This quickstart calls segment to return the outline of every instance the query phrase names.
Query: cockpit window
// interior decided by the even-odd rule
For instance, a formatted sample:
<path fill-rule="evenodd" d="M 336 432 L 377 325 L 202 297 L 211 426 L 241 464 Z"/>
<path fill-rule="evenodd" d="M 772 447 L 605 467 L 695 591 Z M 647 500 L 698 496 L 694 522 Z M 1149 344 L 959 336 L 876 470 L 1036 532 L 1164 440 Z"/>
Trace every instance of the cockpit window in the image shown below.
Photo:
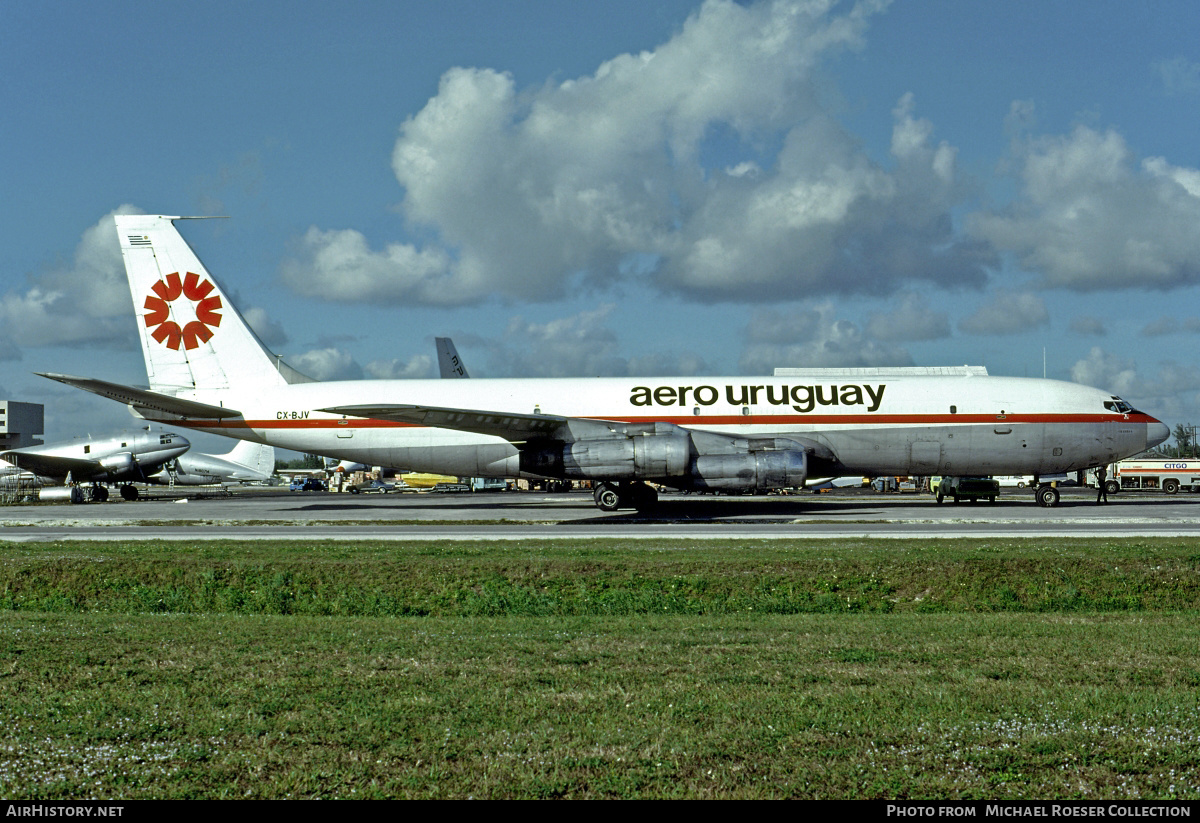
<path fill-rule="evenodd" d="M 1118 397 L 1112 396 L 1111 401 L 1105 401 L 1104 405 L 1107 410 L 1123 414 L 1135 413 L 1136 411 L 1130 404 Z"/>

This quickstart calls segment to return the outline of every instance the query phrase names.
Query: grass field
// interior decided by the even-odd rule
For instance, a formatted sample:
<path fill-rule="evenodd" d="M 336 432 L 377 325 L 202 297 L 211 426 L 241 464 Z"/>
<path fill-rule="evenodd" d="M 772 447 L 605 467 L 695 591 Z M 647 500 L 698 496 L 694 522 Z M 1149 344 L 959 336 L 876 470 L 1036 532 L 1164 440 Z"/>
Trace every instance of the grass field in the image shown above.
<path fill-rule="evenodd" d="M 529 797 L 1200 798 L 1200 541 L 822 541 L 662 543 L 607 541 L 513 544 L 140 543 L 16 545 L 0 551 L 0 793 L 8 798 L 273 797 Z"/>

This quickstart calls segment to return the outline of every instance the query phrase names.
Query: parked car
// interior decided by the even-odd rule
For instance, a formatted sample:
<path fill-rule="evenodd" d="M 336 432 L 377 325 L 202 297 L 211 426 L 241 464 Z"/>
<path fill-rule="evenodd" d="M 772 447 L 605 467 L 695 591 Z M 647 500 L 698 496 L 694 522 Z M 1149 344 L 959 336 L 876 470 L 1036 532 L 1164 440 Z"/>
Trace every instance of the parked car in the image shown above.
<path fill-rule="evenodd" d="M 942 503 L 945 497 L 952 497 L 957 504 L 962 497 L 973 503 L 979 498 L 986 497 L 990 503 L 994 503 L 999 492 L 999 482 L 991 477 L 943 477 L 937 488 L 936 497 L 938 504 Z"/>
<path fill-rule="evenodd" d="M 377 480 L 370 480 L 349 486 L 347 490 L 352 494 L 365 493 L 378 493 L 385 494 L 395 490 L 395 485 Z"/>
<path fill-rule="evenodd" d="M 289 485 L 290 491 L 326 491 L 327 487 L 325 481 L 314 477 L 294 477 Z"/>

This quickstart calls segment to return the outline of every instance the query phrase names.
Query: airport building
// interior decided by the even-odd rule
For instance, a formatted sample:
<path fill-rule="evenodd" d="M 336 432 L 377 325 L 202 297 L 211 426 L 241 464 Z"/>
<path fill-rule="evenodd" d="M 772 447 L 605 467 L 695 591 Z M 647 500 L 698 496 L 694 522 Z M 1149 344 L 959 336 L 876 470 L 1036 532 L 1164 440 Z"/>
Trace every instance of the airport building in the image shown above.
<path fill-rule="evenodd" d="M 40 404 L 0 400 L 0 451 L 33 446 L 43 445 L 43 441 L 39 436 L 44 434 L 44 406 Z"/>

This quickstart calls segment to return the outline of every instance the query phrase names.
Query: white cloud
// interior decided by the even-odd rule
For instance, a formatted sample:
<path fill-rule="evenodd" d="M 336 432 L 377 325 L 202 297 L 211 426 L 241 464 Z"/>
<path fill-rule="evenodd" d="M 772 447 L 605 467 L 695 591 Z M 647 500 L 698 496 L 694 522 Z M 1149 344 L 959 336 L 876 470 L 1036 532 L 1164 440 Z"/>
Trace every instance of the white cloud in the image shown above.
<path fill-rule="evenodd" d="M 452 281 L 450 257 L 438 249 L 418 250 L 409 244 L 391 244 L 381 253 L 371 252 L 365 236 L 352 229 L 324 231 L 311 227 L 299 242 L 299 256 L 285 261 L 281 268 L 282 279 L 300 294 L 335 301 L 356 301 L 413 302 L 429 304 L 454 304 L 478 295 L 477 291 L 469 293 L 462 292 L 462 284 Z"/>
<path fill-rule="evenodd" d="M 283 328 L 278 322 L 271 319 L 265 310 L 259 307 L 251 307 L 240 312 L 247 323 L 258 336 L 263 343 L 269 347 L 274 348 L 286 344 L 289 339 Z"/>
<path fill-rule="evenodd" d="M 619 339 L 607 323 L 615 306 L 606 304 L 595 309 L 541 323 L 531 322 L 521 317 L 512 317 L 499 338 L 487 338 L 474 335 L 456 335 L 455 339 L 461 348 L 481 348 L 487 351 L 487 376 L 512 377 L 622 376 L 643 375 L 683 375 L 711 373 L 713 369 L 703 359 L 691 353 L 648 352 L 628 357 L 622 354 Z M 485 377 L 485 370 L 477 368 L 474 357 L 468 353 L 464 357 L 472 376 Z"/>
<path fill-rule="evenodd" d="M 1193 365 L 1181 365 L 1172 361 L 1165 361 L 1159 364 L 1159 372 L 1151 379 L 1140 375 L 1134 360 L 1109 353 L 1098 347 L 1093 347 L 1086 358 L 1079 360 L 1072 366 L 1071 375 L 1073 381 L 1111 392 L 1131 402 L 1140 409 L 1167 422 L 1192 420 L 1200 397 L 1200 369 Z"/>
<path fill-rule="evenodd" d="M 969 233 L 1015 255 L 1024 269 L 1038 274 L 1044 285 L 1083 290 L 1136 288 L 1167 288 L 1200 283 L 1200 170 L 1170 166 L 1163 158 L 1149 158 L 1138 163 L 1122 137 L 1113 130 L 1101 132 L 1080 125 L 1068 136 L 1032 138 L 1014 143 L 1022 186 L 1020 198 L 1003 213 L 976 213 L 967 222 Z"/>
<path fill-rule="evenodd" d="M 430 355 L 419 354 L 411 356 L 408 360 L 394 359 L 370 361 L 364 369 L 366 376 L 377 379 L 398 379 L 429 378 L 434 376 L 433 359 Z"/>
<path fill-rule="evenodd" d="M 1186 95 L 1200 92 L 1200 64 L 1181 56 L 1177 56 L 1173 58 L 1160 60 L 1153 64 L 1153 68 L 1158 74 L 1163 84 L 1163 88 L 1168 95 Z"/>
<path fill-rule="evenodd" d="M 741 371 L 747 374 L 771 374 L 776 367 L 860 367 L 913 365 L 912 357 L 907 350 L 870 339 L 852 321 L 835 319 L 833 305 L 826 303 L 811 309 L 799 310 L 792 315 L 804 319 L 790 327 L 793 333 L 790 339 L 784 331 L 788 326 L 780 313 L 770 310 L 756 312 L 746 332 L 748 343 L 739 360 Z M 757 329 L 770 329 L 767 339 Z"/>
<path fill-rule="evenodd" d="M 132 321 L 132 302 L 112 215 L 140 212 L 127 204 L 106 215 L 84 232 L 70 261 L 57 264 L 29 278 L 32 284 L 23 292 L 8 292 L 0 298 L 0 333 L 5 341 L 0 347 L 0 351 L 11 351 L 13 347 L 66 345 L 83 343 L 121 349 L 136 344 L 135 327 Z"/>
<path fill-rule="evenodd" d="M 995 257 L 983 242 L 954 235 L 949 214 L 964 195 L 953 147 L 933 141 L 933 125 L 914 116 L 913 98 L 906 94 L 893 111 L 892 169 L 881 167 L 821 109 L 814 87 L 815 70 L 830 55 L 860 46 L 867 21 L 887 3 L 862 1 L 845 11 L 831 3 L 778 0 L 742 6 L 727 0 L 707 0 L 675 36 L 652 51 L 617 56 L 586 76 L 521 92 L 509 75 L 485 68 L 453 68 L 443 75 L 436 96 L 404 123 L 393 153 L 393 169 L 405 192 L 401 210 L 411 225 L 432 239 L 423 247 L 396 244 L 376 253 L 357 232 L 310 230 L 283 275 L 296 290 L 333 299 L 462 304 L 495 295 L 524 300 L 553 300 L 580 283 L 603 288 L 619 277 L 648 277 L 661 288 L 709 300 L 763 300 L 842 292 L 887 291 L 908 280 L 980 285 Z M 701 162 L 706 139 L 715 131 L 731 135 L 732 154 L 710 169 Z M 765 145 L 782 145 L 777 158 L 761 157 Z M 650 266 L 623 266 L 634 257 L 658 262 Z"/>
<path fill-rule="evenodd" d="M 288 363 L 301 372 L 321 381 L 332 380 L 347 380 L 362 379 L 363 370 L 350 353 L 335 347 L 327 348 L 315 349 L 286 358 Z"/>
<path fill-rule="evenodd" d="M 1099 347 L 1093 347 L 1086 358 L 1078 361 L 1071 367 L 1071 379 L 1075 382 L 1113 392 L 1119 395 L 1132 395 L 1140 384 L 1134 361 L 1130 358 L 1123 358 L 1105 351 Z"/>
<path fill-rule="evenodd" d="M 981 306 L 971 315 L 960 321 L 958 325 L 960 331 L 971 334 L 992 335 L 1013 334 L 1047 325 L 1050 319 L 1044 301 L 1038 296 L 1028 293 L 1016 293 L 1008 291 L 997 291 L 989 302 Z"/>

